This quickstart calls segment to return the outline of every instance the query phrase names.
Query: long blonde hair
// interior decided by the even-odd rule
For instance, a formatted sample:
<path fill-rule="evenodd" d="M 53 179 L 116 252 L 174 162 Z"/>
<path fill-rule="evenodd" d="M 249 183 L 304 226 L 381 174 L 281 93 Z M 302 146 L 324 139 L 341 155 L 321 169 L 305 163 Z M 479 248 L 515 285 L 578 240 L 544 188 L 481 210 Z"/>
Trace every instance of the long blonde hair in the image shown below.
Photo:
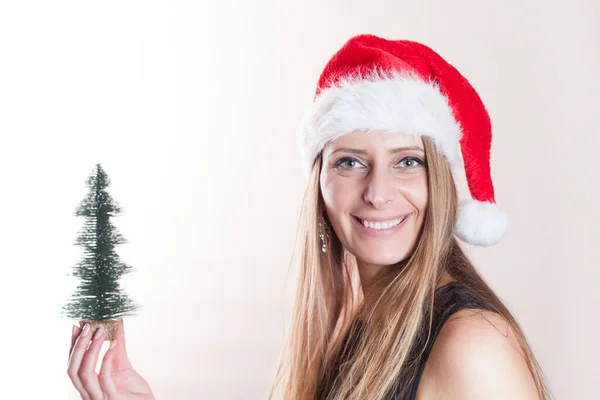
<path fill-rule="evenodd" d="M 327 253 L 322 252 L 319 237 L 319 216 L 325 214 L 319 181 L 322 164 L 321 155 L 315 160 L 302 205 L 295 255 L 299 256 L 299 273 L 291 327 L 269 399 L 280 398 L 287 400 L 305 399 L 385 399 L 391 390 L 403 398 L 408 394 L 419 364 L 411 354 L 422 354 L 423 349 L 414 349 L 419 336 L 430 334 L 435 288 L 444 272 L 466 287 L 473 296 L 504 317 L 516 335 L 523 356 L 534 379 L 540 399 L 551 399 L 543 373 L 534 356 L 518 323 L 476 270 L 461 248 L 453 233 L 457 213 L 458 199 L 455 185 L 447 160 L 437 152 L 432 141 L 423 136 L 428 171 L 429 201 L 423 227 L 417 244 L 411 256 L 378 278 L 363 300 L 359 302 L 356 274 L 356 259 L 344 249 L 334 233 L 329 236 Z M 352 328 L 357 317 L 366 322 L 362 334 L 350 359 L 335 373 L 333 366 L 342 351 L 342 339 L 348 334 L 352 337 L 357 334 Z M 398 377 L 401 373 L 410 378 L 399 387 Z"/>

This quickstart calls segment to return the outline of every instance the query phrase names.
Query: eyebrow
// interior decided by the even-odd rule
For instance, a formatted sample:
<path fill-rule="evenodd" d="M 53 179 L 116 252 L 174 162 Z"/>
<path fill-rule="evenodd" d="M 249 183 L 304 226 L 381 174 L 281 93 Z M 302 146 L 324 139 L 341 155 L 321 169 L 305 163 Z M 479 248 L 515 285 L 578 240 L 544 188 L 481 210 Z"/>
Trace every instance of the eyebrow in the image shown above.
<path fill-rule="evenodd" d="M 368 153 L 367 151 L 359 149 L 347 148 L 340 148 L 336 149 L 330 153 L 332 155 L 338 152 L 345 152 L 358 154 L 367 155 Z M 398 153 L 406 151 L 413 150 L 419 151 L 424 153 L 424 149 L 420 147 L 416 146 L 410 146 L 406 147 L 402 147 L 396 148 L 390 150 L 389 153 L 392 154 Z"/>

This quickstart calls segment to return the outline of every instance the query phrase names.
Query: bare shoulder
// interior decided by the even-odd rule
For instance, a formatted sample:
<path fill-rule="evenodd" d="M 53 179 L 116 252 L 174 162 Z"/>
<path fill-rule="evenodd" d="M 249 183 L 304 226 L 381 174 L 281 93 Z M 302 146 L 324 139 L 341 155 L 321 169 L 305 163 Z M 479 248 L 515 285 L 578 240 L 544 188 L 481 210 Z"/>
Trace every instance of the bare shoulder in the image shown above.
<path fill-rule="evenodd" d="M 420 382 L 417 396 L 417 400 L 444 399 L 539 399 L 533 378 L 528 368 L 515 335 L 509 324 L 501 315 L 485 310 L 464 309 L 457 312 L 444 324 L 435 341 Z"/>

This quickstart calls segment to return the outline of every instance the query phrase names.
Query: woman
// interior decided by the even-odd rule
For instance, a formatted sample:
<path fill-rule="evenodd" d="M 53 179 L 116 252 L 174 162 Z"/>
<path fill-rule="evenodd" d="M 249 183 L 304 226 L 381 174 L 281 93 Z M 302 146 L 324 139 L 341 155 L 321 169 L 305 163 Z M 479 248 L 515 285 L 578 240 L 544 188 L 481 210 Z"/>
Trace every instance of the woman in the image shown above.
<path fill-rule="evenodd" d="M 462 250 L 454 235 L 471 244 L 487 246 L 499 242 L 508 227 L 507 217 L 496 208 L 489 164 L 491 128 L 488 114 L 475 90 L 457 70 L 427 46 L 407 41 L 390 41 L 367 34 L 351 38 L 329 61 L 320 77 L 313 107 L 309 111 L 300 138 L 304 168 L 308 178 L 299 231 L 300 266 L 298 288 L 289 339 L 272 393 L 286 399 L 543 399 L 551 397 L 541 371 L 516 320 L 480 276 Z M 454 178 L 464 173 L 472 198 L 459 207 Z"/>
<path fill-rule="evenodd" d="M 516 320 L 475 270 L 461 249 L 455 236 L 471 244 L 487 246 L 500 242 L 508 226 L 507 217 L 496 208 L 489 164 L 491 133 L 489 117 L 477 93 L 460 73 L 427 46 L 407 41 L 390 41 L 367 34 L 351 38 L 330 60 L 320 78 L 314 103 L 303 126 L 300 144 L 308 183 L 299 226 L 299 279 L 291 332 L 270 397 L 293 399 L 550 399 L 542 372 Z M 107 352 L 99 378 L 94 372 L 103 334 L 88 347 L 90 337 L 74 331 L 68 374 L 84 399 L 153 399 L 149 386 L 131 367 L 126 355 L 122 325 L 116 346 Z M 472 199 L 459 206 L 455 179 L 464 171 Z"/>

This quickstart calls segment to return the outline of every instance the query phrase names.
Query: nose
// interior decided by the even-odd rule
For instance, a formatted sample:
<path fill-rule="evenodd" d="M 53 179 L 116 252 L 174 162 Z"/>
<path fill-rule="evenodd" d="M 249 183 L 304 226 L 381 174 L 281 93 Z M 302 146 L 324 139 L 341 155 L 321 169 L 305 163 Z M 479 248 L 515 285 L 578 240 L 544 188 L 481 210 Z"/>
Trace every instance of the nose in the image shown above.
<path fill-rule="evenodd" d="M 367 203 L 371 203 L 377 209 L 384 207 L 388 203 L 392 201 L 394 197 L 393 183 L 391 182 L 392 178 L 388 172 L 382 168 L 373 168 L 367 179 L 368 179 L 364 193 L 364 199 Z"/>

